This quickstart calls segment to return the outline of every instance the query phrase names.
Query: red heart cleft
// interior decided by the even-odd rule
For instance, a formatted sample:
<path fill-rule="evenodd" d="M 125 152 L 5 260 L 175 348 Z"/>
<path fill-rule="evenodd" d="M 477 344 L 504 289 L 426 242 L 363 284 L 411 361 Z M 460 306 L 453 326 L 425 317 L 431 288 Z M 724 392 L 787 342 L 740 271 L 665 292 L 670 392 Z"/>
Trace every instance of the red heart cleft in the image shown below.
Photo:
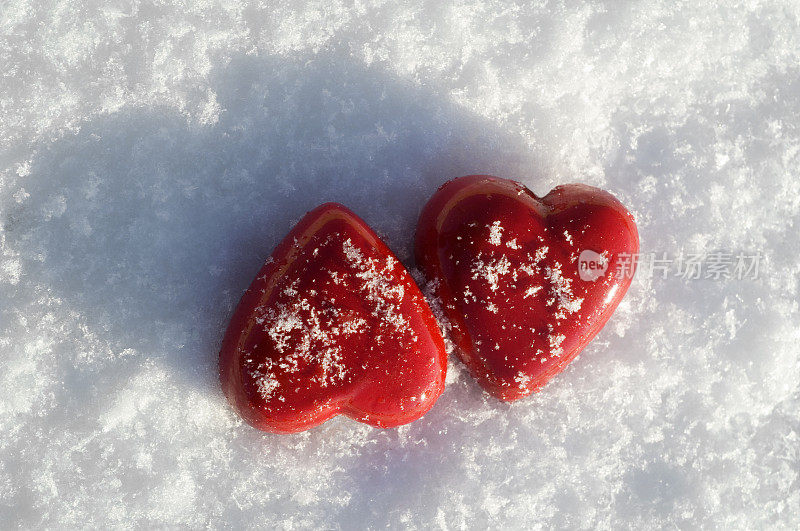
<path fill-rule="evenodd" d="M 611 194 L 585 185 L 562 185 L 540 199 L 519 183 L 490 176 L 469 176 L 450 181 L 441 187 L 422 210 L 416 236 L 417 264 L 433 284 L 450 324 L 457 352 L 484 389 L 502 400 L 515 400 L 541 388 L 551 378 L 565 368 L 606 323 L 631 283 L 638 246 L 638 234 L 632 216 Z"/>
<path fill-rule="evenodd" d="M 363 221 L 341 205 L 328 203 L 307 214 L 275 250 L 241 300 L 227 330 L 220 355 L 221 379 L 225 395 L 245 420 L 262 431 L 293 432 L 308 429 L 338 414 L 384 428 L 413 421 L 429 410 L 443 390 L 446 367 L 444 344 L 436 321 L 417 286 L 401 263 Z"/>

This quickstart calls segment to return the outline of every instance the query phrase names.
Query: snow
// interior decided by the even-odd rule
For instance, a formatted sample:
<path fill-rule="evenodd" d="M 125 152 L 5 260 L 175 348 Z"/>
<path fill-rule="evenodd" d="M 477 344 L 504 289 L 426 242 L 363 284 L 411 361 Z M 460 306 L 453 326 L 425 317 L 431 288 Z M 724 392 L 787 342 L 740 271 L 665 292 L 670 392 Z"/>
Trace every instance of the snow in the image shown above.
<path fill-rule="evenodd" d="M 575 297 L 572 287 L 572 280 L 563 276 L 561 264 L 556 261 L 552 268 L 548 267 L 545 268 L 545 277 L 550 281 L 550 297 L 547 301 L 547 306 L 552 306 L 555 311 L 555 316 L 557 320 L 565 319 L 569 315 L 578 312 L 581 308 L 584 298 Z"/>
<path fill-rule="evenodd" d="M 665 2 L 540 1 L 343 2 L 113 2 L 91 7 L 63 0 L 9 0 L 0 11 L 0 381 L 0 518 L 9 527 L 222 526 L 353 528 L 357 527 L 794 528 L 800 520 L 800 238 L 800 4 L 776 0 Z M 305 212 L 325 201 L 342 201 L 381 233 L 400 260 L 411 265 L 414 222 L 424 202 L 447 177 L 484 172 L 519 179 L 539 194 L 575 180 L 608 189 L 634 211 L 644 252 L 673 257 L 713 252 L 761 254 L 757 278 L 687 278 L 642 267 L 614 317 L 585 352 L 539 394 L 508 406 L 483 395 L 461 365 L 452 360 L 445 393 L 427 416 L 403 428 L 383 431 L 340 418 L 293 437 L 258 433 L 239 420 L 224 400 L 217 380 L 216 353 L 233 307 L 274 246 Z"/>
<path fill-rule="evenodd" d="M 489 241 L 492 245 L 499 246 L 502 244 L 502 234 L 503 228 L 500 221 L 496 219 L 489 228 Z"/>

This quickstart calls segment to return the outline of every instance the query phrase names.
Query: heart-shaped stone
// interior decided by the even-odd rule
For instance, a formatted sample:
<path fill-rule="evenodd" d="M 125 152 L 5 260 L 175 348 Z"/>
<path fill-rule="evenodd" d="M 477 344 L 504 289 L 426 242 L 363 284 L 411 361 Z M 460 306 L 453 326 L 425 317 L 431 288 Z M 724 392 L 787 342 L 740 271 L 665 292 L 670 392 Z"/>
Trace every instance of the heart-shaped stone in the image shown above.
<path fill-rule="evenodd" d="M 611 194 L 595 188 L 576 184 L 559 186 L 541 199 L 517 182 L 490 176 L 469 176 L 451 180 L 440 188 L 422 210 L 416 233 L 416 260 L 424 275 L 432 282 L 449 322 L 458 354 L 484 389 L 502 400 L 515 400 L 536 391 L 568 364 L 603 327 L 623 297 L 632 280 L 638 248 L 638 234 L 632 215 Z"/>
<path fill-rule="evenodd" d="M 361 219 L 340 204 L 327 203 L 308 213 L 276 248 L 242 298 L 225 333 L 220 355 L 220 375 L 224 393 L 237 412 L 250 424 L 265 431 L 285 433 L 305 430 L 339 414 L 379 427 L 390 427 L 410 422 L 427 413 L 443 390 L 446 367 L 444 342 L 433 314 L 409 273 L 374 232 Z"/>

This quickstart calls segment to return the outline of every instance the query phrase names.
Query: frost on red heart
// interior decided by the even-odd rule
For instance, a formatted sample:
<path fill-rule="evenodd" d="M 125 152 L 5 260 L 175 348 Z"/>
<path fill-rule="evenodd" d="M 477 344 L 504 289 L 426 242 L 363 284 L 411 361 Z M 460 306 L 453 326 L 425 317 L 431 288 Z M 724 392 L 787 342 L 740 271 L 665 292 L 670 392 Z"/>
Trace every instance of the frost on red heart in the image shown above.
<path fill-rule="evenodd" d="M 390 427 L 413 421 L 429 410 L 443 390 L 446 365 L 445 347 L 437 323 L 418 288 L 402 264 L 364 222 L 340 204 L 328 203 L 308 213 L 279 245 L 242 298 L 225 335 L 220 356 L 221 383 L 226 396 L 242 417 L 257 428 L 274 432 L 294 432 L 310 428 L 340 413 L 378 427 Z"/>
<path fill-rule="evenodd" d="M 638 251 L 638 234 L 632 216 L 612 195 L 586 185 L 560 185 L 541 199 L 517 182 L 488 176 L 469 176 L 450 181 L 442 186 L 423 209 L 416 233 L 416 262 L 431 282 L 447 317 L 459 355 L 485 390 L 503 400 L 513 400 L 531 394 L 562 370 L 603 327 L 624 295 L 632 279 L 633 267 L 624 267 Z M 583 276 L 578 267 L 585 266 Z"/>

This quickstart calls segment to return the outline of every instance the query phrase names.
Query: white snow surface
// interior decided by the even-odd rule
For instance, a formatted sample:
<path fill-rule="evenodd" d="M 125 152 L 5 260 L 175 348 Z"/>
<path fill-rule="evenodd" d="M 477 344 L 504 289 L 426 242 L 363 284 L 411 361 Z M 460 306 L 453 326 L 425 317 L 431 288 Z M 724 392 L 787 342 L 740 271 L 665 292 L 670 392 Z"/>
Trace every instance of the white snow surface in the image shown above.
<path fill-rule="evenodd" d="M 394 1 L 135 1 L 7 0 L 0 9 L 0 516 L 2 527 L 75 527 L 438 528 L 797 528 L 800 513 L 800 6 L 796 1 Z M 539 394 L 508 406 L 484 395 L 459 363 L 451 360 L 446 391 L 428 416 L 401 429 L 379 430 L 342 418 L 293 436 L 263 434 L 245 425 L 225 402 L 217 377 L 217 350 L 234 306 L 273 247 L 306 211 L 325 201 L 342 201 L 372 225 L 406 264 L 414 266 L 411 245 L 417 215 L 427 199 L 448 177 L 485 172 L 521 180 L 539 195 L 565 182 L 583 182 L 610 190 L 636 214 L 643 252 L 748 251 L 763 255 L 758 279 L 692 280 L 640 273 L 611 321 L 576 361 Z"/>

